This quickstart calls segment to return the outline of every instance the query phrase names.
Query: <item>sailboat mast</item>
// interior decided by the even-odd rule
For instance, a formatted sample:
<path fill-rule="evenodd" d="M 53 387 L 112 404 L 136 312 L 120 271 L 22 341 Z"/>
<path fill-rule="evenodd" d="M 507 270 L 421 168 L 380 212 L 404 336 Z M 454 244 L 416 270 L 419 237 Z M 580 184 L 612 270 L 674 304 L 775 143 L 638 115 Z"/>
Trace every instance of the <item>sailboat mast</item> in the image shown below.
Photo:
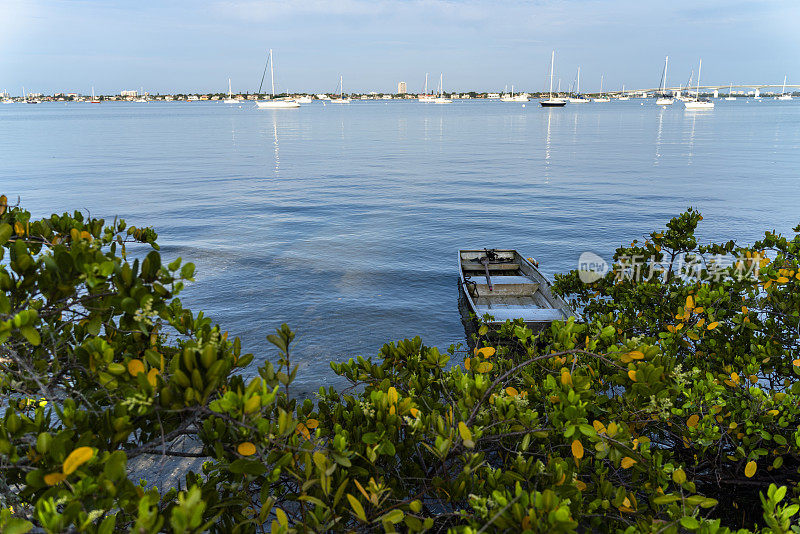
<path fill-rule="evenodd" d="M 580 89 L 579 91 L 580 83 L 580 67 L 578 67 L 577 78 L 576 96 L 580 97 Z"/>
<path fill-rule="evenodd" d="M 554 51 L 553 49 L 551 56 L 550 80 L 549 93 L 549 98 L 552 99 L 553 78 L 554 60 Z"/>
<path fill-rule="evenodd" d="M 344 76 L 340 75 L 340 99 L 343 99 L 343 77 Z"/>
<path fill-rule="evenodd" d="M 782 95 L 785 93 L 785 89 L 787 78 L 787 77 L 785 74 L 783 85 L 781 96 Z"/>
<path fill-rule="evenodd" d="M 701 58 L 699 62 L 698 73 L 697 88 L 697 92 L 696 96 L 699 101 L 699 98 L 700 77 L 702 65 L 702 60 Z"/>
<path fill-rule="evenodd" d="M 604 75 L 601 74 L 600 94 L 600 97 L 602 97 L 603 91 L 603 81 Z"/>
<path fill-rule="evenodd" d="M 667 78 L 668 57 L 667 55 L 665 59 L 665 64 L 663 78 L 663 84 L 662 93 L 666 92 Z"/>
<path fill-rule="evenodd" d="M 425 81 L 424 94 L 427 95 L 428 93 L 428 73 L 426 73 L 425 77 Z"/>
<path fill-rule="evenodd" d="M 229 77 L 229 98 L 233 97 L 232 96 L 232 89 L 231 84 L 231 80 Z"/>
<path fill-rule="evenodd" d="M 269 56 L 271 79 L 272 96 L 274 99 L 275 95 L 274 72 L 273 58 L 273 54 L 272 49 L 270 49 Z"/>

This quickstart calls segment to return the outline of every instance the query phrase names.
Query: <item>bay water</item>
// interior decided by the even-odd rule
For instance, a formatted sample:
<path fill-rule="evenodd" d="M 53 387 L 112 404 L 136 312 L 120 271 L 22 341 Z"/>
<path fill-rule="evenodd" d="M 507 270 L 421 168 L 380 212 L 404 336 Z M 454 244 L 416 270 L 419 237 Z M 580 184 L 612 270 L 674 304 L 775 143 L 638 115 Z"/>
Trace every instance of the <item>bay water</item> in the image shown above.
<path fill-rule="evenodd" d="M 382 343 L 420 335 L 425 343 L 443 348 L 465 340 L 457 304 L 458 248 L 515 248 L 537 259 L 546 275 L 575 269 L 580 253 L 589 250 L 608 260 L 616 247 L 642 237 L 691 205 L 703 212 L 700 240 L 754 242 L 769 228 L 788 234 L 800 221 L 800 102 L 744 99 L 717 102 L 713 111 L 687 112 L 680 103 L 661 109 L 651 100 L 636 100 L 568 105 L 560 109 L 541 109 L 536 102 L 457 101 L 446 106 L 410 101 L 355 101 L 350 105 L 310 104 L 294 110 L 256 110 L 252 104 L 226 105 L 218 102 L 58 103 L 0 105 L 0 191 L 38 215 L 77 210 L 110 220 L 117 215 L 133 225 L 155 227 L 165 260 L 179 256 L 197 265 L 196 281 L 181 295 L 185 306 L 205 312 L 256 354 L 256 364 L 277 354 L 264 338 L 284 321 L 297 331 L 293 359 L 301 365 L 297 383 L 307 391 L 329 384 L 340 385 L 329 366 L 330 361 L 377 354 Z"/>

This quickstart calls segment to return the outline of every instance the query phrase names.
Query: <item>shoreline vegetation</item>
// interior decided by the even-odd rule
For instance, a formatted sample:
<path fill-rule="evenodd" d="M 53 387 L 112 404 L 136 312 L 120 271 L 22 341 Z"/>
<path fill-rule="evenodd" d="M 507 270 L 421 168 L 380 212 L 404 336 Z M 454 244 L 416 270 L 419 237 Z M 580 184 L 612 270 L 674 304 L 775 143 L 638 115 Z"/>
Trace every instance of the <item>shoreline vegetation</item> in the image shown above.
<path fill-rule="evenodd" d="M 155 229 L 88 217 L 79 211 L 39 219 L 0 198 L 0 475 L 0 532 L 395 532 L 705 532 L 796 532 L 800 498 L 800 225 L 788 238 L 769 231 L 756 244 L 698 244 L 694 233 L 703 216 L 690 208 L 644 238 L 618 248 L 610 271 L 587 282 L 584 271 L 557 275 L 553 290 L 571 301 L 577 316 L 537 333 L 513 321 L 493 330 L 479 321 L 469 358 L 456 358 L 456 346 L 442 352 L 416 337 L 385 345 L 374 355 L 330 363 L 333 372 L 351 383 L 347 389 L 320 388 L 314 399 L 298 400 L 292 384 L 299 369 L 292 359 L 293 331 L 285 324 L 266 337 L 275 350 L 270 354 L 244 354 L 240 342 L 202 313 L 185 309 L 177 295 L 194 278 L 194 266 L 179 259 L 161 259 Z M 194 462 L 172 489 L 159 489 L 131 474 L 136 461 L 158 458 Z M 181 449 L 182 440 L 189 440 L 196 448 Z"/>

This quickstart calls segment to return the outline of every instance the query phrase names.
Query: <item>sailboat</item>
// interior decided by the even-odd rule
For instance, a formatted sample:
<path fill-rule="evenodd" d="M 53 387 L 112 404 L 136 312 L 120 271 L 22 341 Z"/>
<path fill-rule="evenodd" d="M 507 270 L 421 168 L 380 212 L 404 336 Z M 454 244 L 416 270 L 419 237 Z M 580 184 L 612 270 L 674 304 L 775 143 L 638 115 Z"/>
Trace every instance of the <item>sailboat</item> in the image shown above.
<path fill-rule="evenodd" d="M 576 81 L 576 85 L 575 96 L 567 99 L 570 103 L 586 103 L 590 101 L 590 100 L 581 96 L 579 88 L 580 78 L 580 67 L 578 67 Z"/>
<path fill-rule="evenodd" d="M 775 100 L 792 100 L 792 98 L 791 94 L 786 94 L 785 90 L 786 88 L 786 83 L 787 79 L 786 75 L 785 75 L 781 94 L 779 96 L 775 97 Z"/>
<path fill-rule="evenodd" d="M 424 103 L 433 103 L 435 96 L 428 94 L 428 73 L 426 73 L 425 78 L 424 93 L 418 96 L 418 101 Z"/>
<path fill-rule="evenodd" d="M 551 56 L 550 75 L 549 92 L 547 100 L 540 100 L 540 106 L 545 107 L 562 107 L 566 105 L 567 101 L 563 99 L 559 98 L 553 98 L 552 90 L 553 88 L 554 64 L 554 51 L 553 49 Z"/>
<path fill-rule="evenodd" d="M 347 104 L 351 103 L 350 98 L 345 98 L 343 92 L 343 78 L 340 74 L 340 79 L 339 86 L 340 90 L 339 94 L 339 98 L 335 98 L 331 99 L 331 103 L 340 104 Z"/>
<path fill-rule="evenodd" d="M 94 87 L 92 85 L 92 96 L 90 102 L 91 103 L 100 103 L 100 100 L 96 98 L 95 93 Z"/>
<path fill-rule="evenodd" d="M 601 75 L 601 77 L 600 92 L 598 97 L 591 99 L 595 102 L 610 102 L 609 98 L 603 96 L 603 75 Z"/>
<path fill-rule="evenodd" d="M 729 92 L 728 96 L 723 100 L 730 101 L 735 101 L 736 99 L 736 97 L 732 96 L 732 81 L 729 88 Z"/>
<path fill-rule="evenodd" d="M 231 79 L 229 78 L 228 83 L 229 81 L 229 85 L 228 98 L 224 99 L 222 103 L 229 104 L 239 104 L 241 101 L 238 99 L 233 98 L 232 93 L 231 83 Z"/>
<path fill-rule="evenodd" d="M 622 92 L 620 96 L 616 98 L 618 99 L 617 100 L 625 101 L 629 100 L 629 96 L 627 96 L 625 92 L 625 88 L 624 83 L 622 87 Z"/>
<path fill-rule="evenodd" d="M 511 89 L 511 93 L 507 95 L 503 95 L 501 98 L 501 101 L 506 102 L 527 102 L 530 100 L 526 94 L 520 94 L 514 95 L 514 86 L 512 83 Z"/>
<path fill-rule="evenodd" d="M 437 93 L 437 97 L 433 99 L 433 103 L 438 104 L 448 104 L 453 102 L 449 98 L 444 97 L 443 86 L 443 73 L 440 73 L 440 78 L 439 85 Z"/>
<path fill-rule="evenodd" d="M 674 103 L 674 99 L 666 93 L 667 78 L 668 56 L 666 56 L 665 61 L 664 70 L 662 74 L 662 78 L 661 83 L 659 89 L 659 93 L 656 101 L 656 105 L 671 105 Z"/>
<path fill-rule="evenodd" d="M 702 65 L 702 59 L 699 63 L 697 86 L 695 97 L 692 99 L 688 99 L 683 102 L 686 110 L 708 110 L 714 108 L 714 103 L 708 99 L 700 98 L 699 93 L 701 69 Z"/>
<path fill-rule="evenodd" d="M 273 54 L 272 49 L 269 49 L 268 62 L 270 68 L 271 80 L 271 92 L 272 98 L 269 100 L 255 102 L 258 109 L 282 109 L 297 108 L 301 106 L 298 103 L 290 99 L 275 99 L 274 69 L 273 62 Z M 262 77 L 262 83 L 263 85 L 263 79 L 266 73 L 266 66 L 264 74 Z M 258 93 L 260 94 L 262 85 L 260 84 Z"/>
<path fill-rule="evenodd" d="M 23 87 L 23 102 L 27 104 L 36 104 L 40 103 L 40 101 L 34 98 L 35 99 L 28 99 L 28 95 L 26 93 L 24 86 Z"/>

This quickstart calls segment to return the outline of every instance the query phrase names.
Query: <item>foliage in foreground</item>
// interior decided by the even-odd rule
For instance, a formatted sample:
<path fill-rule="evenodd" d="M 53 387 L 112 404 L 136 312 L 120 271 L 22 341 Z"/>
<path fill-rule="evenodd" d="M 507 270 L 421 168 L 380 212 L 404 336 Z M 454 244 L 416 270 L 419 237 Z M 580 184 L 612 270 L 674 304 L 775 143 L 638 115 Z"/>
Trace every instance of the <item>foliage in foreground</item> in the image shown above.
<path fill-rule="evenodd" d="M 377 357 L 330 364 L 335 372 L 353 382 L 348 390 L 321 389 L 315 402 L 292 398 L 291 332 L 285 325 L 269 338 L 281 353 L 276 362 L 265 362 L 252 377 L 244 373 L 253 358 L 201 313 L 184 309 L 177 297 L 194 266 L 161 262 L 154 231 L 72 214 L 38 220 L 0 199 L 0 384 L 4 414 L 0 426 L 0 532 L 26 532 L 35 526 L 47 531 L 224 532 L 374 531 L 487 532 L 728 532 L 739 528 L 759 532 L 797 532 L 800 435 L 798 312 L 800 305 L 799 235 L 790 240 L 771 233 L 751 247 L 697 245 L 693 232 L 701 217 L 691 210 L 670 221 L 666 230 L 617 251 L 615 269 L 591 284 L 582 284 L 576 271 L 557 278 L 556 289 L 573 297 L 583 316 L 535 334 L 523 325 L 508 323 L 498 331 L 480 327 L 475 354 L 464 360 L 423 345 L 419 338 L 385 345 Z M 132 481 L 127 462 L 143 455 L 207 458 L 201 473 L 187 473 L 181 488 L 162 493 Z M 645 269 L 642 278 L 617 278 L 624 257 L 641 256 L 667 261 L 685 253 L 697 255 L 702 282 L 687 279 L 674 270 Z M 737 264 L 713 267 L 711 255 L 733 253 Z M 176 442 L 189 436 L 196 449 L 179 451 Z"/>

